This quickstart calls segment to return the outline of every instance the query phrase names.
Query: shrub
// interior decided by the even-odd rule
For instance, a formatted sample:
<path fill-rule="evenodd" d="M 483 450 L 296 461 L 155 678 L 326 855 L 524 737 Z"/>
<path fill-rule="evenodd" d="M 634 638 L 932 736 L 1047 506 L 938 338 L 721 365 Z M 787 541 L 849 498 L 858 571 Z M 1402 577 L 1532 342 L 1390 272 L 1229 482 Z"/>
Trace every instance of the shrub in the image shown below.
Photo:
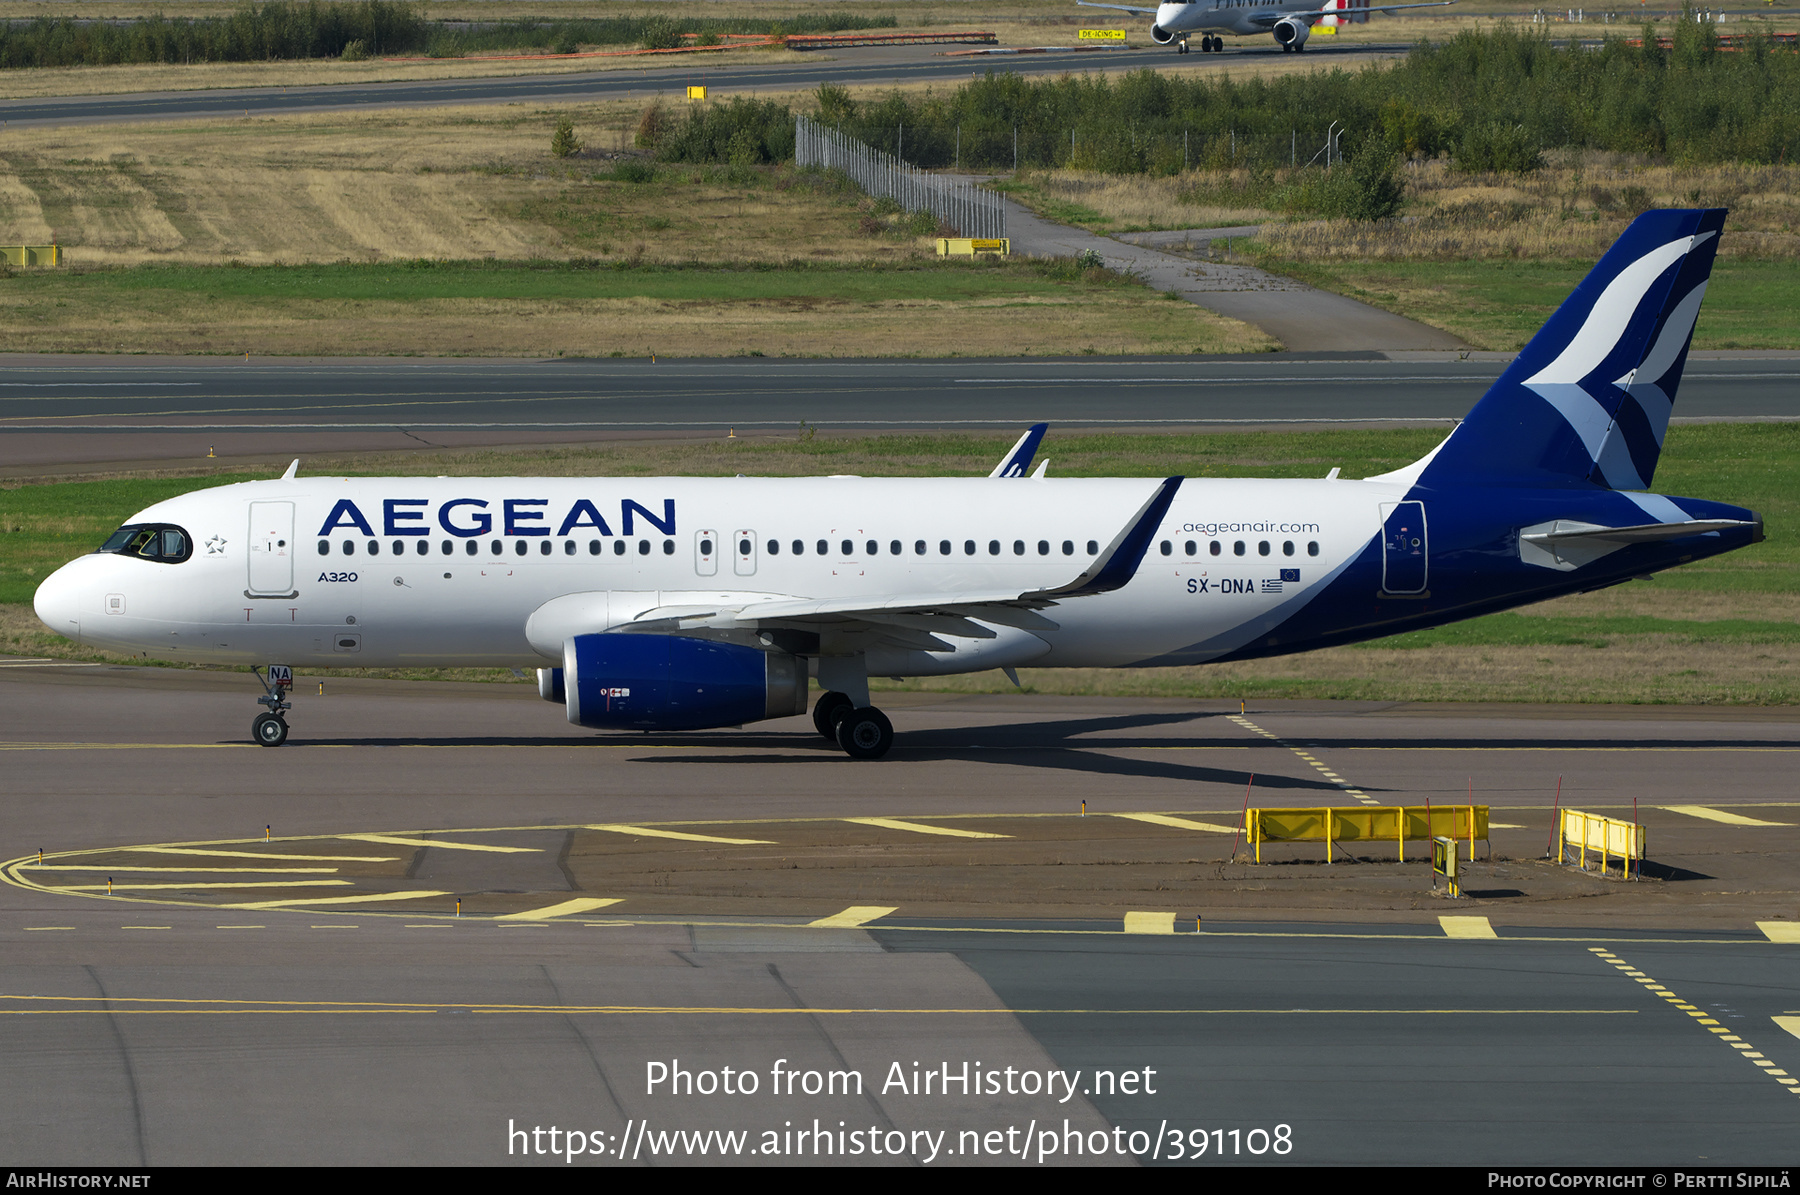
<path fill-rule="evenodd" d="M 612 176 L 614 180 L 635 184 L 652 182 L 656 176 L 656 169 L 652 163 L 634 159 L 628 159 L 619 162 L 613 167 Z"/>
<path fill-rule="evenodd" d="M 360 39 L 356 39 L 347 43 L 340 55 L 341 61 L 358 62 L 367 60 L 369 56 L 366 42 Z"/>
<path fill-rule="evenodd" d="M 568 158 L 579 152 L 582 146 L 575 136 L 574 126 L 571 119 L 565 117 L 558 120 L 551 143 L 551 151 L 557 158 Z"/>
<path fill-rule="evenodd" d="M 1543 166 L 1543 153 L 1523 125 L 1506 125 L 1496 121 L 1471 125 L 1465 129 L 1452 155 L 1452 163 L 1456 169 L 1471 173 L 1529 173 Z"/>
<path fill-rule="evenodd" d="M 645 23 L 641 44 L 644 49 L 653 50 L 675 49 L 682 45 L 682 30 L 680 24 L 671 18 L 663 17 L 656 17 Z"/>
<path fill-rule="evenodd" d="M 656 150 L 661 142 L 668 123 L 666 111 L 659 102 L 653 102 L 644 109 L 635 132 L 634 143 L 638 149 Z"/>

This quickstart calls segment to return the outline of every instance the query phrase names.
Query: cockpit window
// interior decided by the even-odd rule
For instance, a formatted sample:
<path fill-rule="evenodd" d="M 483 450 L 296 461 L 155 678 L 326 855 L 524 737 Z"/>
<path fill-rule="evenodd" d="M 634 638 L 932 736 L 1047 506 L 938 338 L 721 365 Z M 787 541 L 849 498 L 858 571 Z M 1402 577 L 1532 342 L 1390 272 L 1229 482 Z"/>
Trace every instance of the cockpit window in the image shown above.
<path fill-rule="evenodd" d="M 117 554 L 165 563 L 182 563 L 192 556 L 191 542 L 186 530 L 175 526 L 160 524 L 123 526 L 113 533 L 97 551 L 103 553 Z"/>

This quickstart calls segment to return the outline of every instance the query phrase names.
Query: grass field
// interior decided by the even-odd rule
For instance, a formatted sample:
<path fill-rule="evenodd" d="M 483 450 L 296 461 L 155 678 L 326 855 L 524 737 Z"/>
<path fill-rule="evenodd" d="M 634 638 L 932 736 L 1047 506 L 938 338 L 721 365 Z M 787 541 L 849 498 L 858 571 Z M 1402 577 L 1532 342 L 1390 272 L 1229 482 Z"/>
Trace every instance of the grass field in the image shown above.
<path fill-rule="evenodd" d="M 1770 539 L 1747 550 L 1659 574 L 1654 579 L 1372 643 L 1250 663 L 1160 670 L 1032 670 L 1022 674 L 1031 692 L 1186 696 L 1782 704 L 1800 701 L 1800 542 L 1784 530 L 1800 523 L 1800 488 L 1791 463 L 1800 456 L 1800 427 L 1793 424 L 1711 424 L 1673 426 L 1656 479 L 1658 490 L 1743 504 L 1764 514 Z M 745 440 L 329 458 L 304 462 L 305 470 L 360 475 L 813 475 L 827 473 L 918 476 L 983 474 L 1009 441 L 981 436 L 794 437 Z M 35 621 L 28 604 L 37 583 L 62 562 L 89 549 L 138 508 L 192 488 L 246 479 L 247 473 L 125 478 L 0 489 L 0 652 L 90 659 L 107 658 L 56 638 Z M 1044 447 L 1056 475 L 1318 476 L 1335 465 L 1352 477 L 1388 470 L 1424 454 L 1441 433 L 1415 430 L 1348 430 L 1331 432 L 1059 437 Z M 877 686 L 955 691 L 1011 691 L 999 673 Z M 509 672 L 464 672 L 456 676 L 509 681 Z"/>

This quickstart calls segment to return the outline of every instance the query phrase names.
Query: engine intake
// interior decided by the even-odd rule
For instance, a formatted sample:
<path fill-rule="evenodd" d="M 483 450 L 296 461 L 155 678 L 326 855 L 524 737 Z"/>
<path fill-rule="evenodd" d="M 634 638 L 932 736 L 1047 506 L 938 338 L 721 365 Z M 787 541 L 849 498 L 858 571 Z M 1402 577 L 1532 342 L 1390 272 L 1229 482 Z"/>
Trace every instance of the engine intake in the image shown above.
<path fill-rule="evenodd" d="M 575 636 L 565 643 L 563 674 L 568 719 L 572 724 L 601 729 L 677 730 L 714 728 L 806 713 L 809 677 L 804 661 L 790 654 L 701 639 L 641 633 L 599 633 Z"/>
<path fill-rule="evenodd" d="M 1169 44 L 1175 40 L 1177 36 L 1175 32 L 1158 25 L 1153 25 L 1150 31 L 1151 37 L 1156 44 L 1163 45 Z"/>
<path fill-rule="evenodd" d="M 1297 49 L 1304 45 L 1310 33 L 1310 24 L 1289 16 L 1277 22 L 1273 29 L 1274 36 L 1278 43 L 1288 48 Z"/>

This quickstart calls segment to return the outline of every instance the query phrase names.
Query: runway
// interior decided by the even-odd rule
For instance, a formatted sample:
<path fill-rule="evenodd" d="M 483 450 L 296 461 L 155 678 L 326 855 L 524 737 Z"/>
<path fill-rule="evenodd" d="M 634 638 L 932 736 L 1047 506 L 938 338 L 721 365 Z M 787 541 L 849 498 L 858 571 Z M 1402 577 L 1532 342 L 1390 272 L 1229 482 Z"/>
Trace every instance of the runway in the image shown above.
<path fill-rule="evenodd" d="M 693 735 L 598 735 L 571 727 L 529 687 L 330 679 L 321 698 L 302 676 L 291 744 L 273 752 L 246 744 L 253 688 L 243 675 L 49 664 L 0 660 L 0 768 L 7 879 L 0 917 L 0 1035 L 23 1080 L 7 1086 L 0 1153 L 22 1165 L 657 1163 L 715 1160 L 830 1162 L 922 1164 L 1189 1163 L 1211 1164 L 1776 1165 L 1788 1161 L 1800 1066 L 1800 944 L 1772 941 L 1798 920 L 1795 711 L 1271 703 L 892 694 L 897 748 L 878 765 L 844 760 L 798 719 Z M 1279 864 L 1230 863 L 1223 833 L 1120 816 L 1145 811 L 1229 826 L 1253 773 L 1256 804 L 1353 804 L 1339 779 L 1384 804 L 1476 799 L 1492 806 L 1494 861 L 1470 864 L 1471 900 L 1432 898 L 1425 869 L 1370 850 L 1327 868 L 1313 846 L 1291 845 Z M 1559 774 L 1562 805 L 1642 818 L 1657 869 L 1636 885 L 1540 861 Z M 650 1080 L 675 1062 L 691 1073 L 754 1072 L 755 1093 L 672 1094 Z M 221 868 L 344 868 L 239 880 L 349 879 L 349 887 L 256 889 L 220 897 Z M 124 882 L 190 884 L 106 897 L 83 858 Z M 435 896 L 329 903 L 387 885 Z M 942 1084 L 966 1064 L 998 1089 Z M 1471 938 L 1445 916 L 1485 918 L 1489 936 Z M 1167 912 L 1149 933 L 1126 913 Z M 564 1163 L 572 1127 L 584 1152 Z"/>
<path fill-rule="evenodd" d="M 412 82 L 281 88 L 228 88 L 194 91 L 0 100 L 0 116 L 9 125 L 60 125 L 467 104 L 580 102 L 675 93 L 698 81 L 721 93 L 805 90 L 826 82 L 865 86 L 958 82 L 984 73 L 1053 74 L 1181 65 L 1193 69 L 1238 56 L 1281 58 L 1280 46 L 1270 44 L 1238 47 L 1213 59 L 1187 57 L 1176 61 L 1171 51 L 1068 52 L 982 57 L 942 57 L 935 46 L 840 49 L 815 61 L 764 67 L 719 67 L 692 60 L 667 68 L 610 70 L 587 73 L 507 75 Z M 1404 54 L 1411 46 L 1396 43 L 1325 52 L 1323 61 L 1351 68 L 1376 58 Z"/>
<path fill-rule="evenodd" d="M 795 431 L 803 422 L 825 431 L 1010 430 L 1045 419 L 1058 428 L 1163 429 L 1351 423 L 1449 423 L 1463 417 L 1506 364 L 1500 355 L 1443 353 L 1402 356 L 1274 354 L 1235 359 L 1097 358 L 1006 360 L 749 361 L 481 360 L 303 360 L 14 356 L 0 364 L 0 475 L 20 476 L 80 466 L 244 456 L 590 441 L 643 435 L 672 436 Z M 1800 418 L 1800 358 L 1760 354 L 1692 357 L 1676 419 Z"/>

